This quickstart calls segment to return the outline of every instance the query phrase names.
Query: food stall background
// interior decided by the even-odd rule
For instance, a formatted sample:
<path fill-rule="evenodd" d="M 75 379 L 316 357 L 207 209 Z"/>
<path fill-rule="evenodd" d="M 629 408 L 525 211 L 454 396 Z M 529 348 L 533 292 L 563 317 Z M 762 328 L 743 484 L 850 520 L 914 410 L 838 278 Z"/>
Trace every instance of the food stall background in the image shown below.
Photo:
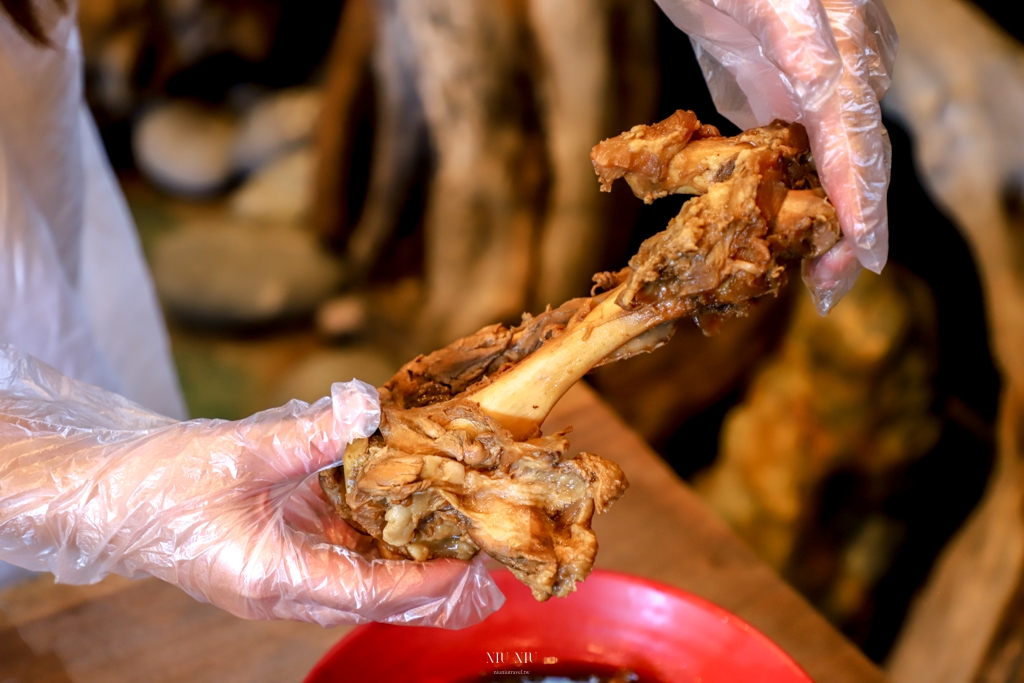
<path fill-rule="evenodd" d="M 353 376 L 380 386 L 403 362 L 495 321 L 517 322 L 521 314 L 586 293 L 593 272 L 620 268 L 644 238 L 662 229 L 685 199 L 673 196 L 645 207 L 623 186 L 601 195 L 589 164 L 589 148 L 601 139 L 685 107 L 729 134 L 737 129 L 716 114 L 688 42 L 650 0 L 352 0 L 303 4 L 266 0 L 92 0 L 80 5 L 88 97 L 132 208 L 171 329 L 174 354 L 192 416 L 238 418 L 294 398 L 312 401 Z M 819 318 L 799 282 L 710 338 L 684 323 L 666 349 L 594 372 L 588 381 L 773 566 L 874 659 L 884 661 L 943 548 L 1022 447 L 1011 428 L 1024 357 L 1017 302 L 1024 301 L 1018 130 L 1024 91 L 1024 50 L 972 4 L 943 0 L 922 11 L 922 0 L 888 0 L 903 42 L 893 90 L 885 102 L 893 151 L 890 264 L 880 277 L 867 273 L 830 316 Z M 1009 550 L 1001 589 L 1003 605 L 1014 594 L 1022 553 Z M 927 641 L 918 618 L 898 644 L 897 660 Z M 1013 633 L 1000 608 L 986 617 L 990 632 Z M 1023 526 L 1015 508 L 996 528 Z M 992 2 L 991 16 L 1010 27 L 1003 7 Z"/>

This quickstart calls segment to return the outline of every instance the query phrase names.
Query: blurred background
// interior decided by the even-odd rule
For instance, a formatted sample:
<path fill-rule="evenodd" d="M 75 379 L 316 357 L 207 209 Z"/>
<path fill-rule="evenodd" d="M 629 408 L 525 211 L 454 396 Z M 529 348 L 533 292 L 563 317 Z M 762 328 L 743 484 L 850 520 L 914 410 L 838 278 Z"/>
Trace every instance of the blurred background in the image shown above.
<path fill-rule="evenodd" d="M 517 323 L 521 314 L 588 293 L 591 273 L 621 268 L 642 240 L 663 228 L 685 199 L 673 196 L 645 207 L 622 184 L 602 195 L 589 164 L 589 147 L 638 123 L 652 123 L 683 107 L 730 135 L 737 129 L 717 115 L 688 41 L 649 0 L 428 0 L 338 0 L 296 4 L 276 0 L 88 0 L 79 7 L 89 101 L 131 207 L 170 326 L 174 355 L 192 416 L 238 418 L 295 398 L 311 401 L 328 393 L 331 382 L 357 377 L 380 386 L 406 361 L 496 321 Z M 885 101 L 893 150 L 890 263 L 880 277 L 867 272 L 829 317 L 819 318 L 797 277 L 783 294 L 709 338 L 684 323 L 667 349 L 593 372 L 588 381 L 758 552 L 873 659 L 884 660 L 939 553 L 982 498 L 996 461 L 1002 359 L 993 356 L 986 310 L 1007 293 L 983 287 L 984 253 L 957 208 L 984 198 L 943 193 L 923 146 L 962 103 L 996 117 L 1014 103 L 979 86 L 970 34 L 989 45 L 984 68 L 1005 59 L 992 91 L 1005 93 L 1024 63 L 1005 9 L 945 0 L 926 13 L 914 12 L 915 0 L 887 1 L 914 66 Z M 1019 177 L 1009 171 L 990 188 L 1006 222 L 981 226 L 1021 237 Z M 923 67 L 952 53 L 967 73 L 937 72 L 935 88 L 921 90 Z M 929 29 L 965 25 L 959 42 L 928 39 Z M 1008 108 L 990 130 L 1020 117 Z"/>

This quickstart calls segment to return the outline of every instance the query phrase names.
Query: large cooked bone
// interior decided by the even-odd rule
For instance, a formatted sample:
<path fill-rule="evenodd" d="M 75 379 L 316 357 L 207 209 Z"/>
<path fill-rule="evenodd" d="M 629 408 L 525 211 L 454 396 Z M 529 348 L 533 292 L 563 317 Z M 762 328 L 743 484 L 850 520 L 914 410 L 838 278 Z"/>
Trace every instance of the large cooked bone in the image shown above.
<path fill-rule="evenodd" d="M 820 189 L 791 189 L 787 186 L 810 187 L 813 176 L 806 167 L 807 143 L 802 127 L 776 124 L 726 139 L 711 127 L 701 126 L 692 112 L 679 112 L 657 125 L 634 127 L 631 131 L 595 147 L 592 157 L 604 190 L 618 177 L 625 177 L 637 196 L 647 200 L 678 192 L 705 195 L 690 201 L 664 232 L 646 241 L 632 261 L 626 280 L 563 333 L 493 383 L 467 394 L 519 438 L 529 438 L 561 396 L 590 370 L 608 360 L 616 360 L 658 347 L 672 332 L 666 323 L 685 317 L 742 312 L 749 300 L 777 291 L 782 282 L 782 263 L 821 255 L 834 244 L 838 231 L 835 213 Z M 766 241 L 752 250 L 759 262 L 748 261 L 738 254 L 722 254 L 722 245 L 737 246 L 728 228 L 751 228 L 760 220 Z M 699 226 L 713 213 L 723 234 Z M 760 204 L 761 215 L 748 214 L 754 204 Z M 726 291 L 742 281 L 746 291 Z M 732 199 L 748 194 L 748 205 Z M 642 342 L 626 348 L 634 339 Z"/>
<path fill-rule="evenodd" d="M 687 202 L 665 231 L 646 240 L 625 270 L 596 276 L 600 293 L 526 319 L 517 329 L 496 325 L 404 366 L 381 390 L 383 415 L 379 435 L 354 445 L 345 454 L 344 467 L 320 476 L 325 491 L 343 518 L 372 535 L 387 557 L 468 557 L 481 549 L 510 567 L 538 599 L 566 595 L 590 571 L 598 546 L 589 525 L 593 514 L 604 510 L 625 490 L 626 480 L 614 464 L 590 453 L 569 457 L 564 432 L 541 437 L 540 424 L 560 397 L 592 367 L 656 348 L 670 336 L 674 321 L 693 316 L 704 327 L 714 327 L 723 316 L 744 314 L 753 299 L 777 292 L 785 280 L 785 265 L 822 254 L 838 240 L 838 220 L 807 165 L 806 137 L 800 128 L 779 123 L 744 134 L 744 140 L 728 142 L 691 115 L 678 114 L 668 121 L 600 143 L 592 155 L 599 176 L 609 172 L 603 159 L 618 159 L 614 173 L 633 182 L 642 174 L 645 189 L 677 191 L 679 178 L 692 178 L 688 162 L 711 171 L 706 193 Z M 696 131 L 703 140 L 720 140 L 713 155 L 675 159 Z M 657 137 L 680 138 L 678 127 L 687 127 L 682 144 L 662 145 Z M 651 174 L 652 161 L 679 172 Z M 641 144 L 648 148 L 635 155 L 617 153 Z"/>
<path fill-rule="evenodd" d="M 698 315 L 706 309 L 695 302 L 662 301 L 660 305 L 645 305 L 635 308 L 619 303 L 619 297 L 627 291 L 625 283 L 613 290 L 582 319 L 496 381 L 468 394 L 481 408 L 520 438 L 530 438 L 559 399 L 590 370 L 607 360 L 617 360 L 653 349 L 665 342 L 672 332 L 665 324 L 683 317 Z M 823 253 L 831 245 L 828 239 L 829 227 L 834 228 L 834 214 L 823 198 L 808 190 L 789 191 L 779 211 L 780 225 L 798 225 L 806 216 L 818 216 L 816 228 L 821 234 L 812 254 Z M 632 347 L 626 345 L 635 339 L 642 342 Z"/>

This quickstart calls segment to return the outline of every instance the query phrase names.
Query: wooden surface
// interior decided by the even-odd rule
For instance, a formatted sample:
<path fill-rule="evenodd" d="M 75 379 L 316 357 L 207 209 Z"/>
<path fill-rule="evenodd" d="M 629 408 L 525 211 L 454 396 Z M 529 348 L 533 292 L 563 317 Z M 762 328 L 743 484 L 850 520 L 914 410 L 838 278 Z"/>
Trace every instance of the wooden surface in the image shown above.
<path fill-rule="evenodd" d="M 113 576 L 94 586 L 59 586 L 45 576 L 0 592 L 0 681 L 99 683 L 184 681 L 202 683 L 299 681 L 316 660 L 347 631 L 294 623 L 243 621 L 193 599 L 174 588 L 155 580 L 130 581 Z M 818 683 L 884 681 L 883 675 L 754 555 L 590 390 L 580 386 L 569 393 L 548 419 L 549 430 L 573 424 L 572 447 L 610 457 L 621 465 L 632 485 L 624 498 L 594 524 L 601 544 L 597 565 L 644 576 L 689 590 L 741 616 L 788 651 Z"/>

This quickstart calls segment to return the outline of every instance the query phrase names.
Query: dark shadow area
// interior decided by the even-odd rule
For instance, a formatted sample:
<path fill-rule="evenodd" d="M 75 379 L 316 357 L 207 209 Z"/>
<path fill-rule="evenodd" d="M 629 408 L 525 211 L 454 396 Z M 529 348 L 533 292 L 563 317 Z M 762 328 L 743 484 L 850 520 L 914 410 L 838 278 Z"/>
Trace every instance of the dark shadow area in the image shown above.
<path fill-rule="evenodd" d="M 853 635 L 871 658 L 881 662 L 891 647 L 915 592 L 923 584 L 938 554 L 981 498 L 994 461 L 994 429 L 1000 382 L 989 351 L 983 294 L 970 249 L 953 223 L 932 203 L 914 169 L 912 139 L 896 121 L 885 121 L 893 144 L 893 172 L 889 195 L 890 237 L 890 260 L 903 266 L 930 284 L 938 315 L 939 366 L 935 381 L 935 411 L 944 424 L 939 442 L 929 454 L 911 465 L 879 504 L 884 515 L 902 522 L 905 528 L 904 540 L 890 570 L 878 585 Z"/>
<path fill-rule="evenodd" d="M 928 196 L 914 170 L 912 140 L 898 122 L 885 121 L 893 144 L 893 175 L 889 194 L 890 262 L 903 266 L 928 284 L 935 299 L 938 316 L 939 363 L 935 381 L 934 413 L 943 422 L 939 441 L 930 453 L 881 482 L 847 470 L 835 474 L 820 491 L 820 518 L 814 522 L 814 542 L 833 549 L 843 545 L 867 515 L 882 515 L 903 532 L 891 567 L 855 618 L 843 626 L 846 634 L 876 661 L 882 661 L 890 650 L 916 591 L 925 581 L 936 557 L 981 498 L 993 464 L 995 421 L 1000 382 L 989 352 L 983 295 L 970 249 L 957 229 Z M 661 15 L 658 34 L 661 75 L 660 119 L 678 108 L 694 109 L 705 122 L 716 124 L 728 135 L 738 130 L 714 112 L 714 106 L 687 38 Z M 746 392 L 740 385 L 709 408 L 687 419 L 673 436 L 656 446 L 678 475 L 689 479 L 715 461 L 723 419 Z M 664 200 L 643 208 L 629 248 L 635 249 L 645 238 L 658 231 L 679 211 L 680 201 Z M 990 3 L 986 10 L 1006 25 L 1009 9 Z M 823 554 L 808 553 L 808 563 Z"/>

